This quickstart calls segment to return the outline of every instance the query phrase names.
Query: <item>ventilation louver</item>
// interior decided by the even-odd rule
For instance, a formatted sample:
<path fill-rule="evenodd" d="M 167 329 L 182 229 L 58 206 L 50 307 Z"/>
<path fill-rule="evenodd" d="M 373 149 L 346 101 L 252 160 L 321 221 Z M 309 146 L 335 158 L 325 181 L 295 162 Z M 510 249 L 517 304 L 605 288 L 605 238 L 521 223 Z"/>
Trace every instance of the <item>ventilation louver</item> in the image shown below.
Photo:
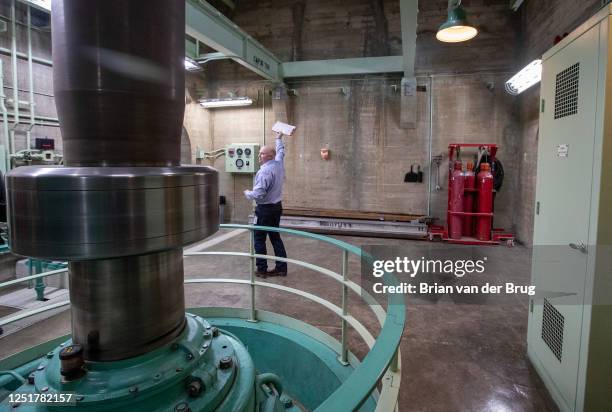
<path fill-rule="evenodd" d="M 562 357 L 563 343 L 564 321 L 563 315 L 551 304 L 544 298 L 542 329 L 542 339 L 561 363 Z"/>
<path fill-rule="evenodd" d="M 577 114 L 578 110 L 579 77 L 580 71 L 580 63 L 577 63 L 556 75 L 555 101 L 555 119 L 559 119 L 565 117 Z"/>

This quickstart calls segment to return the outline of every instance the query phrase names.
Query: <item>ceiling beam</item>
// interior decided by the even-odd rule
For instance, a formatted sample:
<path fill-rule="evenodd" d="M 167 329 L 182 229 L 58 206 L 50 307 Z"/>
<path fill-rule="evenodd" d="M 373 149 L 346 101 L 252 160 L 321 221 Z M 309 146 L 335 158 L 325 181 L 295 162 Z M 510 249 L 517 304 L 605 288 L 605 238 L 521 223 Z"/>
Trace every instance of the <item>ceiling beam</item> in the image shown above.
<path fill-rule="evenodd" d="M 208 3 L 202 0 L 186 0 L 186 33 L 198 41 L 205 44 L 265 78 L 275 82 L 282 82 L 281 62 L 268 50 L 234 23 L 223 15 Z"/>
<path fill-rule="evenodd" d="M 417 30 L 418 12 L 418 0 L 400 0 L 400 12 L 402 39 L 402 44 L 404 71 L 404 77 L 414 77 L 416 53 Z"/>
<path fill-rule="evenodd" d="M 289 62 L 282 63 L 282 70 L 284 78 L 327 76 L 340 75 L 359 75 L 384 73 L 403 72 L 403 60 L 402 56 L 385 56 L 383 57 L 372 57 L 324 60 L 303 61 Z"/>
<path fill-rule="evenodd" d="M 281 82 L 281 62 L 271 52 L 205 1 L 201 0 L 186 0 L 186 33 L 198 41 L 205 44 L 265 78 L 275 82 Z M 46 12 L 50 12 L 51 0 L 19 0 Z M 223 0 L 229 5 L 234 3 L 230 0 Z"/>
<path fill-rule="evenodd" d="M 415 69 L 417 38 L 418 10 L 418 0 L 400 0 L 400 14 L 402 38 L 403 70 L 403 77 L 401 81 L 400 123 L 401 128 L 415 129 L 417 121 L 417 83 L 415 75 Z"/>

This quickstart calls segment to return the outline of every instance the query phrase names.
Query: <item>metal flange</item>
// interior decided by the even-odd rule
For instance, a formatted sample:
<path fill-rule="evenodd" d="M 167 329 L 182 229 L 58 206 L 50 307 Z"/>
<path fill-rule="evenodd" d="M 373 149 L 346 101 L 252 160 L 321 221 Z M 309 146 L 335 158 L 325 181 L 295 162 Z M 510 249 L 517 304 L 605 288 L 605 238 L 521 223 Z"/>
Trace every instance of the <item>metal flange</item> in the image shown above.
<path fill-rule="evenodd" d="M 26 256 L 77 261 L 118 257 L 143 254 L 178 248 L 205 238 L 218 230 L 218 174 L 215 169 L 201 166 L 171 167 L 39 167 L 20 167 L 7 174 L 7 186 L 11 249 L 14 253 Z"/>
<path fill-rule="evenodd" d="M 60 374 L 61 367 L 60 352 L 72 342 L 66 342 L 48 355 L 34 375 L 33 383 L 22 386 L 18 391 L 22 393 L 44 393 L 49 394 L 70 392 L 75 394 L 75 403 L 70 409 L 76 412 L 88 410 L 121 412 L 146 411 L 170 411 L 175 409 L 195 411 L 252 411 L 255 404 L 255 368 L 246 348 L 231 335 L 221 334 L 214 338 L 210 330 L 210 324 L 198 316 L 187 314 L 187 325 L 185 330 L 175 342 L 142 356 L 115 362 L 85 362 L 86 373 L 79 379 L 68 380 Z M 35 405 L 18 409 L 30 412 L 40 412 L 54 410 L 42 405 Z M 234 360 L 230 368 L 222 369 L 218 367 L 220 360 L 228 357 Z"/>

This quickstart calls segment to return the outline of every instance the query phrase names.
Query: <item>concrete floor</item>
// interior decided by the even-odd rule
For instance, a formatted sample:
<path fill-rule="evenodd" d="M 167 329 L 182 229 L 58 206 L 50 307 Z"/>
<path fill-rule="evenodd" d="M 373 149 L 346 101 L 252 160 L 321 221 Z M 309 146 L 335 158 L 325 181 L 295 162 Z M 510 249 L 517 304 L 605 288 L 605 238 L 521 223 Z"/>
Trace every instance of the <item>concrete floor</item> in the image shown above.
<path fill-rule="evenodd" d="M 403 410 L 420 411 L 553 411 L 557 410 L 526 357 L 526 340 L 528 300 L 526 295 L 505 295 L 483 302 L 443 299 L 436 302 L 415 298 L 408 299 L 407 322 L 402 341 L 402 384 L 400 392 L 400 404 Z M 258 289 L 256 296 L 258 308 L 285 314 L 305 320 L 339 339 L 341 322 L 335 315 L 311 301 L 271 289 Z M 479 276 L 494 285 L 509 282 L 528 285 L 530 276 L 530 254 L 527 248 L 488 247 L 477 249 L 477 253 L 488 257 L 486 272 Z M 66 311 L 45 321 L 0 339 L 0 358 L 35 344 L 70 332 L 70 314 Z M 249 307 L 249 287 L 224 285 L 191 284 L 186 286 L 187 307 L 206 306 Z M 248 278 L 249 259 L 221 256 L 185 257 L 185 278 L 213 277 Z M 316 294 L 339 305 L 341 294 L 338 283 L 315 272 L 290 265 L 288 278 L 268 278 L 267 281 L 283 284 Z M 313 240 L 284 236 L 286 247 L 291 258 L 313 263 L 340 272 L 340 251 Z M 402 248 L 403 253 L 418 253 L 426 243 L 418 241 L 345 237 L 344 241 L 360 246 L 377 245 Z M 351 313 L 376 335 L 379 329 L 373 314 L 357 295 L 351 295 L 349 308 Z M 247 252 L 248 236 L 241 234 L 214 246 L 210 250 Z M 361 359 L 367 352 L 367 347 L 352 330 L 349 347 Z M 349 260 L 350 277 L 358 284 L 360 279 L 360 262 L 356 257 Z M 450 246 L 452 252 L 473 253 L 475 249 L 462 246 Z M 433 247 L 448 252 L 449 245 L 426 244 Z"/>

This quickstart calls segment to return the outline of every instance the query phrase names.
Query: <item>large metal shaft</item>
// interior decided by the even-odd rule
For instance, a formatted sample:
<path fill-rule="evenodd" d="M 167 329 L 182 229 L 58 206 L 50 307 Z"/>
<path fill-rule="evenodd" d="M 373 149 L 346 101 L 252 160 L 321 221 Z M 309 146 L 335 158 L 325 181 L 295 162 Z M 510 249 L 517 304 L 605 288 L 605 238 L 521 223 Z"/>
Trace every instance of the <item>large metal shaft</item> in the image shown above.
<path fill-rule="evenodd" d="M 52 19 L 52 31 L 55 98 L 64 146 L 64 161 L 67 166 L 175 166 L 180 164 L 180 138 L 184 112 L 185 0 L 150 0 L 146 1 L 104 0 L 58 0 L 53 2 Z"/>
<path fill-rule="evenodd" d="M 31 167 L 13 171 L 8 177 L 11 214 L 11 236 L 15 252 L 34 257 L 62 258 L 70 261 L 70 288 L 73 342 L 83 345 L 85 360 L 112 361 L 141 355 L 175 339 L 185 326 L 182 253 L 182 246 L 208 236 L 218 229 L 217 193 L 218 177 L 213 169 L 202 167 L 180 167 L 180 138 L 184 112 L 185 0 L 126 1 L 122 0 L 58 0 L 53 2 L 52 29 L 55 98 L 62 133 L 65 168 Z"/>
<path fill-rule="evenodd" d="M 108 361 L 136 356 L 147 352 L 177 337 L 182 330 L 185 322 L 184 304 L 182 248 L 174 250 L 130 257 L 70 263 L 70 298 L 72 306 L 72 337 L 74 342 L 84 345 L 86 359 Z"/>

